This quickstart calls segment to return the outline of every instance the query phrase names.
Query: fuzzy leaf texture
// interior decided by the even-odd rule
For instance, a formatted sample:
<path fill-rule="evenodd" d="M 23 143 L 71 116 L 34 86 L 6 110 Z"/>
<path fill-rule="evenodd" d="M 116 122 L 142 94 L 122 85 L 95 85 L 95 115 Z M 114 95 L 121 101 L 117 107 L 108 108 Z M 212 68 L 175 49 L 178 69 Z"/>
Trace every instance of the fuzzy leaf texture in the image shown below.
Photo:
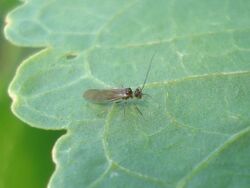
<path fill-rule="evenodd" d="M 52 188 L 65 187 L 77 188 L 82 187 L 153 187 L 157 188 L 188 187 L 192 188 L 201 187 L 249 187 L 250 183 L 250 57 L 250 1 L 219 0 L 130 0 L 126 1 L 114 0 L 53 0 L 28 0 L 7 15 L 5 33 L 8 40 L 18 45 L 30 47 L 43 47 L 41 51 L 24 61 L 20 66 L 9 88 L 9 93 L 13 100 L 12 110 L 19 118 L 32 126 L 44 129 L 66 129 L 67 133 L 57 141 L 53 151 L 53 159 L 56 164 L 56 169 L 51 178 L 48 186 Z M 133 100 L 124 105 L 121 103 L 95 104 L 85 100 L 82 96 L 87 89 L 94 88 L 101 89 L 127 87 L 135 88 L 142 85 L 150 59 L 154 53 L 156 53 L 144 92 L 150 95 L 140 100 Z M 136 111 L 135 104 L 143 114 L 143 117 Z"/>

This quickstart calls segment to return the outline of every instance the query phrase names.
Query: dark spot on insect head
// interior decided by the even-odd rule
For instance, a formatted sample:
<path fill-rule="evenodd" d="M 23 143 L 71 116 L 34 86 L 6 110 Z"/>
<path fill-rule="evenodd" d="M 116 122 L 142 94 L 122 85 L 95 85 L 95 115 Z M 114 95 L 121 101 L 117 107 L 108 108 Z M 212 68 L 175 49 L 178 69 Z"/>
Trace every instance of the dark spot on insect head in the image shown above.
<path fill-rule="evenodd" d="M 136 88 L 134 92 L 134 96 L 139 99 L 143 98 L 142 97 L 142 92 L 141 88 L 137 87 L 139 88 Z"/>

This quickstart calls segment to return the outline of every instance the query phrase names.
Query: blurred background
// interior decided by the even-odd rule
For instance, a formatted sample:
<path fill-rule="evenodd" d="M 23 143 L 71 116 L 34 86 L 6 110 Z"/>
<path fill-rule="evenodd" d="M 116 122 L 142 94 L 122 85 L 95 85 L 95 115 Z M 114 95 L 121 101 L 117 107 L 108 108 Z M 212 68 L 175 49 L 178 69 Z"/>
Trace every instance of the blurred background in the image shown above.
<path fill-rule="evenodd" d="M 4 22 L 5 17 L 8 11 L 19 5 L 21 1 L 13 0 L 0 0 L 0 30 L 1 28 L 0 37 L 0 188 L 45 188 L 55 167 L 52 161 L 51 151 L 54 144 L 58 137 L 65 132 L 59 131 L 48 131 L 37 129 L 30 127 L 15 117 L 10 110 L 11 100 L 8 95 L 7 90 L 9 84 L 14 75 L 18 65 L 26 58 L 38 49 L 33 49 L 21 48 L 11 44 L 5 39 L 3 34 Z"/>

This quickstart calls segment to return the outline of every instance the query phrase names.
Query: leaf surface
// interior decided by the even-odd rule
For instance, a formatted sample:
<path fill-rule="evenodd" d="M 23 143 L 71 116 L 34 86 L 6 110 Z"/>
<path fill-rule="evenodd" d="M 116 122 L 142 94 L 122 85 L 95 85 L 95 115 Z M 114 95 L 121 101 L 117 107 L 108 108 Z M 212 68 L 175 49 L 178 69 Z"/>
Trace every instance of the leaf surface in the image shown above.
<path fill-rule="evenodd" d="M 50 1 L 30 0 L 9 14 L 7 18 L 6 37 L 14 43 L 24 46 L 42 47 L 46 48 L 23 62 L 9 88 L 9 92 L 13 100 L 12 110 L 18 117 L 32 126 L 47 129 L 66 129 L 67 133 L 58 140 L 53 151 L 53 158 L 56 164 L 56 169 L 49 183 L 49 187 L 230 187 L 249 187 L 250 139 L 249 113 L 250 99 L 250 21 L 250 3 L 243 1 L 223 0 L 201 1 L 195 0 L 181 1 L 135 1 L 61 0 Z M 152 97 L 145 96 L 141 101 L 135 100 L 129 101 L 124 107 L 121 103 L 115 104 L 95 104 L 82 99 L 82 94 L 88 89 L 95 88 L 99 89 L 118 88 L 122 86 L 135 88 L 143 84 L 150 59 L 156 53 L 144 92 Z M 143 114 L 143 118 L 136 109 L 135 104 Z"/>

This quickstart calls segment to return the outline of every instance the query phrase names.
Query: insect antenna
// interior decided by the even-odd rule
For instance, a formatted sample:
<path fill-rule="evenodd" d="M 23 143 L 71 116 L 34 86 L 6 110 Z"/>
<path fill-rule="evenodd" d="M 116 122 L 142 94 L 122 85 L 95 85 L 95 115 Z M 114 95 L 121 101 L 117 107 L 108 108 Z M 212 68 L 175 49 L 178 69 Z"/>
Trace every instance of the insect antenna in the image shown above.
<path fill-rule="evenodd" d="M 157 51 L 154 51 L 156 52 L 152 55 L 148 68 L 145 79 L 142 86 L 141 91 L 142 91 L 145 85 L 150 71 L 152 63 Z"/>

